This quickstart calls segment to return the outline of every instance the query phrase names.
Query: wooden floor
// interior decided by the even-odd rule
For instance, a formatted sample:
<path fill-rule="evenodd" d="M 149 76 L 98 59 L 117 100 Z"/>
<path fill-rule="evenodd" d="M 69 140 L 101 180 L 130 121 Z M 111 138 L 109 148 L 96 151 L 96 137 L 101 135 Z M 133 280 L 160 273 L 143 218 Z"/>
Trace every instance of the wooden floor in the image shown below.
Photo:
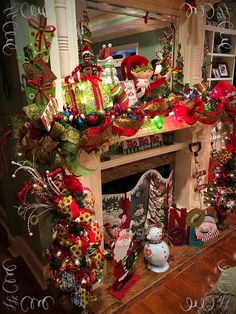
<path fill-rule="evenodd" d="M 203 255 L 199 256 L 186 266 L 179 272 L 168 276 L 160 286 L 155 288 L 147 294 L 128 305 L 123 311 L 119 311 L 119 313 L 128 314 L 172 314 L 185 313 L 181 310 L 180 303 L 185 301 L 188 296 L 193 300 L 199 300 L 208 293 L 214 285 L 220 274 L 216 264 L 221 260 L 226 259 L 232 266 L 236 266 L 236 230 L 225 238 L 212 247 Z M 34 297 L 40 299 L 53 294 L 48 290 L 42 290 L 25 264 L 22 259 L 18 257 L 13 259 L 7 250 L 7 239 L 4 229 L 0 226 L 0 235 L 1 239 L 0 250 L 0 261 L 1 265 L 0 276 L 0 294 L 1 298 L 0 303 L 0 313 L 23 313 L 19 304 L 14 312 L 12 307 L 9 311 L 4 303 L 9 295 L 4 292 L 2 287 L 6 274 L 1 263 L 7 258 L 12 258 L 12 263 L 17 266 L 16 270 L 13 272 L 14 278 L 19 289 L 16 294 L 21 301 L 24 296 L 30 295 Z M 54 314 L 67 313 L 62 299 L 55 300 L 55 306 L 50 305 L 48 310 L 46 311 L 41 308 L 36 308 L 27 312 L 29 313 L 45 313 Z M 230 218 L 230 224 L 236 226 L 236 214 Z M 197 313 L 196 308 L 186 313 Z"/>
<path fill-rule="evenodd" d="M 188 265 L 188 267 L 174 277 L 169 278 L 167 282 L 163 284 L 141 300 L 135 304 L 131 305 L 128 309 L 122 312 L 124 314 L 168 314 L 173 314 L 184 313 L 181 309 L 180 305 L 183 300 L 186 305 L 185 299 L 189 296 L 193 301 L 198 300 L 199 307 L 201 303 L 201 298 L 205 296 L 212 289 L 220 274 L 220 272 L 217 267 L 217 263 L 222 259 L 226 259 L 231 266 L 236 266 L 236 231 L 229 238 L 209 252 L 205 256 L 195 260 L 192 265 Z M 187 313 L 197 313 L 196 308 Z"/>

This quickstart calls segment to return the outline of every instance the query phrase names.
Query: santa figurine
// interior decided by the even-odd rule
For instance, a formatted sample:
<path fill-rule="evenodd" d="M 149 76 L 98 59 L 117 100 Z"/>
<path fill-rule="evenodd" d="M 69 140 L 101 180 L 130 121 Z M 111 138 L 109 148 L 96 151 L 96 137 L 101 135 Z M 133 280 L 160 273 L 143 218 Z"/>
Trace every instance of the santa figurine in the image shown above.
<path fill-rule="evenodd" d="M 146 91 L 151 89 L 155 90 L 156 89 L 163 84 L 170 78 L 172 72 L 168 72 L 164 77 L 159 78 L 154 81 L 151 81 L 154 72 L 153 68 L 151 64 L 146 57 L 138 55 L 133 55 L 135 56 L 128 56 L 122 61 L 121 66 L 121 71 L 123 79 L 134 80 L 134 82 L 138 98 L 140 98 L 145 95 Z"/>
<path fill-rule="evenodd" d="M 114 262 L 113 273 L 116 278 L 116 282 L 113 284 L 112 289 L 113 291 L 117 291 L 121 290 L 134 274 L 134 270 L 133 268 L 135 261 L 137 257 L 137 253 L 134 244 L 133 233 L 130 228 L 126 229 L 121 229 L 118 234 L 117 238 L 115 241 L 112 249 L 113 253 L 113 258 Z"/>

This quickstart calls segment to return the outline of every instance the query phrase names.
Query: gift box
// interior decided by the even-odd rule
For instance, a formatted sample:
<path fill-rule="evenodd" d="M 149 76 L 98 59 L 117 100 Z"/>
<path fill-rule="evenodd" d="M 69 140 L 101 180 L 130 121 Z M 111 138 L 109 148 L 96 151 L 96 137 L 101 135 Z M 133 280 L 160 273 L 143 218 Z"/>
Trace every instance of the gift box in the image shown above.
<path fill-rule="evenodd" d="M 89 80 L 81 82 L 77 82 L 70 85 L 64 86 L 63 87 L 64 102 L 68 104 L 73 108 L 77 108 L 78 112 L 87 115 L 96 112 L 101 109 L 109 109 L 113 107 L 113 105 L 110 88 L 109 84 L 100 81 L 95 78 L 93 80 L 92 78 Z"/>
<path fill-rule="evenodd" d="M 25 90 L 27 101 L 28 105 L 36 104 L 38 106 L 46 106 L 48 103 L 51 97 L 55 97 L 55 86 L 54 88 L 52 84 L 49 85 L 48 83 L 48 86 L 41 86 L 43 87 L 38 86 L 26 87 Z"/>
<path fill-rule="evenodd" d="M 51 25 L 46 25 L 46 19 L 42 14 L 38 22 L 32 19 L 28 19 L 29 29 L 30 46 L 34 57 L 38 55 L 40 53 L 42 53 L 44 62 L 48 62 L 52 40 L 54 36 L 55 28 L 56 30 L 55 26 Z"/>

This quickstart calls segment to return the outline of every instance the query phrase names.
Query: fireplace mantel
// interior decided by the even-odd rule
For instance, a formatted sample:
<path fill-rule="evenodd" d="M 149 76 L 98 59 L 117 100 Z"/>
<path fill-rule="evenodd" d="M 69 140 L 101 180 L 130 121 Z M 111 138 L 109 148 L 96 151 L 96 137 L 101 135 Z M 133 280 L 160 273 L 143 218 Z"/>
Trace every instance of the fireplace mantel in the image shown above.
<path fill-rule="evenodd" d="M 192 127 L 181 124 L 176 125 L 171 124 L 171 118 L 167 119 L 165 117 L 164 128 L 161 132 L 175 131 L 175 143 L 168 147 L 162 147 L 138 153 L 131 156 L 126 156 L 122 159 L 101 164 L 99 155 L 82 152 L 79 156 L 80 163 L 86 167 L 93 170 L 90 176 L 80 177 L 82 184 L 89 187 L 93 191 L 95 198 L 95 206 L 96 218 L 101 226 L 103 225 L 102 210 L 102 172 L 117 167 L 125 163 L 127 164 L 136 160 L 144 162 L 150 158 L 160 158 L 169 154 L 175 152 L 175 193 L 176 201 L 179 206 L 187 208 L 195 207 L 199 207 L 199 199 L 198 194 L 193 191 L 194 183 L 192 176 L 194 169 L 194 159 L 188 148 L 188 144 L 197 141 L 201 141 L 202 148 L 199 154 L 199 159 L 202 169 L 208 169 L 210 146 L 210 137 L 211 127 L 204 125 L 196 125 Z M 62 103 L 61 81 L 78 63 L 78 55 L 76 21 L 75 6 L 75 0 L 56 0 L 52 1 L 46 0 L 45 5 L 48 18 L 48 24 L 55 25 L 57 30 L 53 43 L 51 51 L 51 68 L 57 77 L 56 84 L 56 96 L 59 103 Z M 125 2 L 125 4 L 148 11 L 156 11 L 161 8 L 161 13 L 172 14 L 179 17 L 179 21 L 177 29 L 177 35 L 182 45 L 185 64 L 184 72 L 186 81 L 193 83 L 201 81 L 201 64 L 203 48 L 203 18 L 193 16 L 191 20 L 186 18 L 183 12 L 179 13 L 179 5 L 180 1 L 172 1 L 174 0 L 162 1 L 151 0 L 145 1 L 135 1 L 131 0 Z M 46 287 L 44 270 L 46 262 L 33 248 L 37 246 L 42 252 L 49 246 L 50 234 L 48 226 L 49 222 L 44 222 L 39 224 L 37 231 L 39 235 L 37 239 L 38 243 L 30 246 L 22 236 L 19 242 L 19 237 L 9 236 L 9 245 L 13 256 L 22 255 L 31 267 L 32 271 L 35 275 L 43 289 Z M 149 128 L 145 128 L 136 135 L 136 137 L 147 135 L 155 131 Z M 105 2 L 116 3 L 120 4 L 120 1 L 111 0 Z M 197 29 L 197 37 L 192 35 Z M 156 133 L 160 132 L 155 128 Z M 38 260 L 39 262 L 29 262 Z"/>

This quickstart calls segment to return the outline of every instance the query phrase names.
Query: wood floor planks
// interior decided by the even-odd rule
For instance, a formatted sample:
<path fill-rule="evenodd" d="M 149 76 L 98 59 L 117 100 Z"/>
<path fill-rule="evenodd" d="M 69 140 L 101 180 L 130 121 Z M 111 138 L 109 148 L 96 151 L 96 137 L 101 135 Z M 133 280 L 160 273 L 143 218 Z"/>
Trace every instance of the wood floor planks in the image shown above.
<path fill-rule="evenodd" d="M 188 297 L 198 300 L 198 302 L 210 291 L 219 277 L 220 273 L 217 267 L 217 264 L 220 260 L 225 259 L 229 262 L 231 266 L 236 266 L 236 232 L 228 238 L 224 240 L 220 245 L 208 252 L 203 256 L 195 260 L 195 263 L 187 267 L 183 272 L 159 287 L 156 287 L 154 291 L 135 304 L 130 305 L 127 309 L 119 313 L 126 314 L 147 314 L 151 313 L 160 314 L 171 314 L 186 313 L 181 310 L 180 303 Z M 147 303 L 151 308 L 151 312 L 144 312 L 143 309 Z M 187 313 L 196 313 L 196 308 Z"/>

